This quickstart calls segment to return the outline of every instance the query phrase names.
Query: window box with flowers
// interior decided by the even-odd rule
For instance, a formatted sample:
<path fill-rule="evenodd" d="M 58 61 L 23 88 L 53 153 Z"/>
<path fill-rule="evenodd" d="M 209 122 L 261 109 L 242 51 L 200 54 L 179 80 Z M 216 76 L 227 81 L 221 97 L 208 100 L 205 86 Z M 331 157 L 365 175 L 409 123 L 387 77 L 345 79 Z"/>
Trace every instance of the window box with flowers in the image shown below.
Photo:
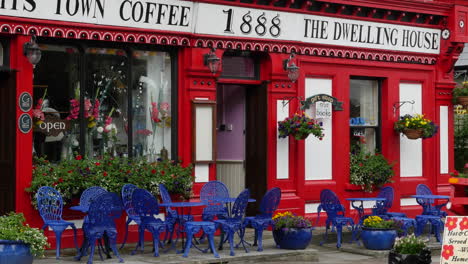
<path fill-rule="evenodd" d="M 99 158 L 89 159 L 85 159 L 81 155 L 77 155 L 74 159 L 66 160 L 53 164 L 43 158 L 36 158 L 34 163 L 33 172 L 33 179 L 30 186 L 27 190 L 33 197 L 37 191 L 41 186 L 51 186 L 58 190 L 66 203 L 71 201 L 73 197 L 78 197 L 86 189 L 92 186 L 100 186 L 111 192 L 120 193 L 121 189 L 124 184 L 130 183 L 134 184 L 140 188 L 146 189 L 155 195 L 159 193 L 158 184 L 163 183 L 171 194 L 178 194 L 186 199 L 190 198 L 193 183 L 192 166 L 183 167 L 179 162 L 167 160 L 162 160 L 158 162 L 149 162 L 144 158 L 136 158 L 132 159 L 116 157 L 112 157 L 108 155 Z M 36 199 L 32 199 L 33 203 Z"/>
<path fill-rule="evenodd" d="M 453 90 L 453 102 L 460 105 L 467 106 L 468 106 L 468 83 L 467 81 L 463 81 L 461 85 L 457 85 Z"/>
<path fill-rule="evenodd" d="M 300 113 L 295 113 L 293 117 L 288 117 L 282 121 L 278 121 L 278 129 L 279 135 L 278 133 L 279 138 L 285 138 L 289 136 L 293 136 L 297 140 L 303 140 L 307 138 L 311 134 L 320 139 L 321 141 L 324 136 L 323 130 L 321 122 L 313 119 L 306 115 L 304 111 Z"/>
<path fill-rule="evenodd" d="M 363 222 L 361 236 L 365 248 L 373 250 L 386 250 L 391 249 L 394 243 L 397 236 L 397 232 L 398 224 L 393 220 L 385 220 L 378 216 L 368 216 Z"/>
<path fill-rule="evenodd" d="M 391 183 L 394 173 L 393 169 L 394 163 L 387 160 L 382 154 L 378 153 L 373 154 L 367 151 L 364 145 L 358 145 L 350 152 L 350 182 L 351 184 L 360 186 L 363 191 L 367 192 L 371 192 L 378 188 L 379 188 L 388 183 Z"/>
<path fill-rule="evenodd" d="M 388 258 L 388 264 L 428 264 L 432 263 L 431 255 L 431 251 L 427 248 L 427 241 L 417 237 L 413 234 L 407 236 L 396 239 L 393 249 L 390 252 Z"/>
<path fill-rule="evenodd" d="M 417 139 L 421 138 L 425 139 L 433 136 L 438 132 L 438 127 L 432 120 L 428 119 L 423 115 L 418 114 L 412 115 L 406 114 L 408 115 L 401 116 L 399 120 L 394 124 L 394 129 L 398 132 L 402 133 L 409 139 Z"/>
<path fill-rule="evenodd" d="M 310 220 L 300 216 L 295 215 L 288 211 L 286 212 L 278 213 L 272 218 L 274 226 L 273 235 L 275 242 L 280 248 L 285 249 L 305 249 L 309 244 L 312 238 L 312 231 L 313 229 Z"/>

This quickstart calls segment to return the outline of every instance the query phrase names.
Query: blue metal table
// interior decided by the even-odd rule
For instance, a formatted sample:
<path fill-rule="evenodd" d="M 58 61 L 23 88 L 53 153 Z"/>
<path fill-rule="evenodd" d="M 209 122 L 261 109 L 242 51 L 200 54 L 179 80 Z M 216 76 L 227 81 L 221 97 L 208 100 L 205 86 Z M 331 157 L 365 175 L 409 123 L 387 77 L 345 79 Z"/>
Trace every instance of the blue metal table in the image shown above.
<path fill-rule="evenodd" d="M 375 201 L 377 206 L 378 203 L 383 203 L 386 199 L 387 198 L 375 197 L 366 197 L 364 198 L 349 198 L 345 199 L 352 202 L 351 203 L 352 207 L 358 211 L 359 219 L 359 225 L 362 223 L 364 215 L 364 210 L 365 210 L 364 206 L 364 202 L 367 201 Z M 359 202 L 361 203 L 359 204 L 355 205 Z"/>

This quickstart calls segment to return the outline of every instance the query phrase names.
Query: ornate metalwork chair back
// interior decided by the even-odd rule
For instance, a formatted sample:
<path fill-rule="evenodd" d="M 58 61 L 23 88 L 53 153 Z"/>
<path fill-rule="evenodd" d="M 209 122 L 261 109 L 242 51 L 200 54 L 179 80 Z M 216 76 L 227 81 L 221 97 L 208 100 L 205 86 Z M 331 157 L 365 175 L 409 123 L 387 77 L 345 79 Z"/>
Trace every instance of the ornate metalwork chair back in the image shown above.
<path fill-rule="evenodd" d="M 271 189 L 264 195 L 260 204 L 260 211 L 263 216 L 267 216 L 271 217 L 278 207 L 281 199 L 281 192 L 280 188 L 276 187 Z"/>
<path fill-rule="evenodd" d="M 383 187 L 380 191 L 377 197 L 381 198 L 385 198 L 386 200 L 381 202 L 379 201 L 376 202 L 376 206 L 373 210 L 373 214 L 376 215 L 385 215 L 392 206 L 394 197 L 394 191 L 393 187 L 387 186 L 388 187 Z"/>
<path fill-rule="evenodd" d="M 132 218 L 137 218 L 138 216 L 135 211 L 134 208 L 132 201 L 132 197 L 134 190 L 138 189 L 136 188 L 138 187 L 132 184 L 125 184 L 122 188 L 121 194 L 124 208 L 128 216 Z"/>
<path fill-rule="evenodd" d="M 119 196 L 116 193 L 106 192 L 98 196 L 93 199 L 89 208 L 88 217 L 89 224 L 96 226 L 115 226 L 114 220 L 120 217 L 123 209 L 122 202 Z"/>
<path fill-rule="evenodd" d="M 244 216 L 250 195 L 250 191 L 247 189 L 243 190 L 236 199 L 232 208 L 231 215 L 231 219 L 236 220 L 241 220 Z"/>
<path fill-rule="evenodd" d="M 85 207 L 89 207 L 94 199 L 98 196 L 102 194 L 107 192 L 107 190 L 101 187 L 97 186 L 87 188 L 81 195 L 80 198 L 80 206 Z"/>
<path fill-rule="evenodd" d="M 36 197 L 38 210 L 44 222 L 62 220 L 63 200 L 61 194 L 55 189 L 48 186 L 44 186 L 39 188 L 38 192 L 36 193 Z"/>
<path fill-rule="evenodd" d="M 226 208 L 223 203 L 214 202 L 215 198 L 229 198 L 229 191 L 225 184 L 219 181 L 211 181 L 202 186 L 200 193 L 200 200 L 209 204 L 203 210 L 203 214 L 212 216 L 225 214 L 227 213 Z"/>
<path fill-rule="evenodd" d="M 432 199 L 419 199 L 417 198 L 416 200 L 418 204 L 420 204 L 423 208 L 423 214 L 428 211 L 432 211 L 435 209 L 431 206 L 434 202 L 434 200 Z M 429 187 L 427 185 L 423 184 L 418 184 L 418 185 L 416 188 L 416 194 L 419 195 L 431 195 L 433 194 Z"/>
<path fill-rule="evenodd" d="M 320 200 L 321 201 L 320 208 L 326 212 L 328 217 L 332 219 L 338 216 L 344 216 L 344 213 L 345 209 L 334 192 L 328 189 L 325 189 L 321 191 Z"/>
<path fill-rule="evenodd" d="M 132 200 L 136 214 L 140 216 L 141 217 L 152 217 L 159 214 L 159 207 L 157 199 L 148 191 L 143 189 L 136 189 L 133 193 Z"/>

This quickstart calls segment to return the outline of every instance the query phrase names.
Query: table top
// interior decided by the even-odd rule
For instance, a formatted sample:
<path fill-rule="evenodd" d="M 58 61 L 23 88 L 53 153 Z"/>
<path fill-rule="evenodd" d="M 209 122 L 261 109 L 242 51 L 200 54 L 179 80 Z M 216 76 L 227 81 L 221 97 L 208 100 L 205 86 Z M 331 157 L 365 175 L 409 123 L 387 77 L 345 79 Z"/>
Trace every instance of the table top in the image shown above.
<path fill-rule="evenodd" d="M 80 205 L 76 205 L 78 206 L 74 206 L 70 207 L 71 210 L 80 211 L 86 213 L 88 212 L 89 208 L 89 207 L 82 206 Z"/>
<path fill-rule="evenodd" d="M 238 198 L 236 197 L 226 197 L 222 198 L 216 198 L 212 199 L 216 202 L 220 202 L 229 203 L 236 202 L 234 201 Z M 249 198 L 248 201 L 249 202 L 256 202 L 256 199 Z"/>
<path fill-rule="evenodd" d="M 386 199 L 387 198 L 379 197 L 367 197 L 363 198 L 346 198 L 346 200 L 351 201 L 385 201 Z"/>
<path fill-rule="evenodd" d="M 201 206 L 205 206 L 208 204 L 204 202 L 172 202 L 170 203 L 162 203 L 158 204 L 161 206 L 168 207 L 190 207 Z"/>
<path fill-rule="evenodd" d="M 450 199 L 450 196 L 442 195 L 412 195 L 411 197 L 415 198 L 428 199 Z"/>

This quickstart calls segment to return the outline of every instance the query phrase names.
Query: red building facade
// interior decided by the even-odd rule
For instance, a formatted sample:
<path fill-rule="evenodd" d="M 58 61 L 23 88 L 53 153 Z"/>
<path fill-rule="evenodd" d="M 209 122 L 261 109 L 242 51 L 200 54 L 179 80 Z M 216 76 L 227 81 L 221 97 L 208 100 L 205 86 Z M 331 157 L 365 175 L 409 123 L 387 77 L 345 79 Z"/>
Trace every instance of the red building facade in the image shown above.
<path fill-rule="evenodd" d="M 32 181 L 32 152 L 47 154 L 57 160 L 69 157 L 71 152 L 64 149 L 63 138 L 49 136 L 40 142 L 27 127 L 21 127 L 24 116 L 32 115 L 32 109 L 20 109 L 20 95 L 26 91 L 37 100 L 46 93 L 50 96 L 49 107 L 58 112 L 67 109 L 75 91 L 97 97 L 110 69 L 115 86 L 114 103 L 108 103 L 107 111 L 121 110 L 116 120 L 119 154 L 131 156 L 151 154 L 150 145 L 158 154 L 161 148 L 169 150 L 169 155 L 195 165 L 194 200 L 204 182 L 217 179 L 226 183 L 233 194 L 248 187 L 258 201 L 268 188 L 281 187 L 283 196 L 280 208 L 315 218 L 321 189 L 333 189 L 341 199 L 366 195 L 359 188 L 349 183 L 350 147 L 358 139 L 363 139 L 371 150 L 376 148 L 389 160 L 396 161 L 394 183 L 396 195 L 392 210 L 414 214 L 420 209 L 411 197 L 418 183 L 426 183 L 435 193 L 446 194 L 450 191 L 447 180 L 453 168 L 453 132 L 451 92 L 454 86 L 452 68 L 468 39 L 468 9 L 451 1 L 390 0 L 386 1 L 356 0 L 352 1 L 330 0 L 226 1 L 220 0 L 174 1 L 97 1 L 83 7 L 81 1 L 56 1 L 50 6 L 33 1 L 6 1 L 0 5 L 0 38 L 3 50 L 1 93 L 0 167 L 4 174 L 1 187 L 3 210 L 23 211 L 31 223 L 40 227 L 41 221 L 31 204 L 29 194 L 24 191 Z M 342 111 L 334 109 L 324 121 L 325 138 L 300 140 L 278 138 L 277 122 L 299 110 L 299 101 L 318 94 L 327 94 L 342 102 Z M 393 131 L 393 123 L 405 113 L 422 113 L 439 124 L 439 133 L 431 139 L 410 141 Z M 156 97 L 170 109 L 172 118 L 168 126 L 161 129 L 162 139 L 143 140 L 135 132 L 149 128 L 149 115 L 146 111 Z M 29 41 L 34 34 L 44 56 L 35 69 L 23 54 L 24 44 Z M 292 83 L 283 64 L 288 58 L 300 68 L 297 81 Z M 206 59 L 213 48 L 222 65 L 212 74 Z M 74 143 L 86 155 L 86 139 L 78 133 Z"/>

